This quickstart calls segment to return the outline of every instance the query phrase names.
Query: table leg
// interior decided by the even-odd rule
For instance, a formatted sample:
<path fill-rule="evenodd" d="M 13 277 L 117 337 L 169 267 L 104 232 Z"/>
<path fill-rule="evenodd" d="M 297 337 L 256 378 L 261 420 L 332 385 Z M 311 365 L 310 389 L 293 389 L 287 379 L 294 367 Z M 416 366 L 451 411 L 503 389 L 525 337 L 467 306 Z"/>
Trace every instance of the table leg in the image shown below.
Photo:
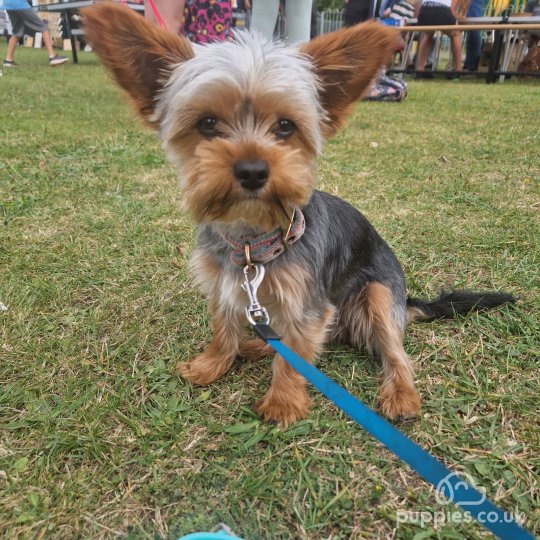
<path fill-rule="evenodd" d="M 77 46 L 76 40 L 71 31 L 71 26 L 69 20 L 70 16 L 69 14 L 69 10 L 65 10 L 63 13 L 63 24 L 65 24 L 66 31 L 71 43 L 72 51 L 72 56 L 74 64 L 78 63 L 77 49 L 76 44 Z"/>
<path fill-rule="evenodd" d="M 500 30 L 496 30 L 495 33 L 493 46 L 486 81 L 488 84 L 496 82 L 496 75 L 494 74 L 498 67 L 499 66 L 502 47 L 503 36 L 503 32 Z"/>

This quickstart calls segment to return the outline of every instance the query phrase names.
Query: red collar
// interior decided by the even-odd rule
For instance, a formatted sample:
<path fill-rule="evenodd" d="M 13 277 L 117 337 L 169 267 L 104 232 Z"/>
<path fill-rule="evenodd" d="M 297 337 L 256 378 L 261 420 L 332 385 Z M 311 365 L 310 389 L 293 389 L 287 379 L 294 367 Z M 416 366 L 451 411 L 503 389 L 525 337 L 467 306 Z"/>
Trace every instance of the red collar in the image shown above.
<path fill-rule="evenodd" d="M 230 257 L 232 262 L 238 266 L 245 266 L 246 264 L 255 263 L 265 264 L 275 259 L 301 238 L 305 229 L 305 219 L 300 209 L 295 208 L 288 230 L 285 233 L 280 226 L 275 229 L 257 236 L 253 235 L 245 235 L 241 236 L 237 239 L 233 239 L 225 234 L 224 237 L 231 247 L 232 251 Z"/>

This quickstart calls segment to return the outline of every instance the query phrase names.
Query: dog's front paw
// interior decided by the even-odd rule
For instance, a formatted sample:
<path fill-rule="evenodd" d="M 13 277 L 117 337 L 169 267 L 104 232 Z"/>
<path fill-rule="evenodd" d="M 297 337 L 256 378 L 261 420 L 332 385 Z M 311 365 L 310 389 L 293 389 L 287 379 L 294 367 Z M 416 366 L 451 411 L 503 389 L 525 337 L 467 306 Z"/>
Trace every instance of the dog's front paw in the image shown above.
<path fill-rule="evenodd" d="M 407 385 L 392 384 L 383 386 L 379 394 L 379 405 L 380 409 L 384 415 L 393 420 L 402 419 L 408 419 L 416 417 L 419 413 L 421 404 L 419 396 L 415 388 Z"/>
<path fill-rule="evenodd" d="M 296 396 L 290 400 L 286 401 L 277 399 L 272 393 L 268 392 L 257 404 L 255 408 L 264 421 L 277 424 L 282 427 L 286 427 L 299 420 L 307 417 L 311 401 L 305 392 L 303 396 Z"/>
<path fill-rule="evenodd" d="M 190 381 L 194 384 L 204 386 L 209 385 L 223 375 L 230 366 L 231 362 L 225 362 L 221 359 L 211 356 L 206 353 L 202 353 L 189 361 L 182 364 L 178 367 L 179 372 L 182 377 Z"/>

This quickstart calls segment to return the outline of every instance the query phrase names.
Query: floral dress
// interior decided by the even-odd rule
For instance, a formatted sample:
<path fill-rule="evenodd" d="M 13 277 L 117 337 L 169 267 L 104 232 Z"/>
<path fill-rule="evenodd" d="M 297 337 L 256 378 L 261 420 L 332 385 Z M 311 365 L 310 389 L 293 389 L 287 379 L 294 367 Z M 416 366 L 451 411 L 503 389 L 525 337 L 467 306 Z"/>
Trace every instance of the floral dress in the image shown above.
<path fill-rule="evenodd" d="M 186 0 L 184 11 L 185 18 L 183 32 L 193 43 L 207 43 L 218 40 L 220 41 L 232 39 L 232 11 L 231 0 Z"/>

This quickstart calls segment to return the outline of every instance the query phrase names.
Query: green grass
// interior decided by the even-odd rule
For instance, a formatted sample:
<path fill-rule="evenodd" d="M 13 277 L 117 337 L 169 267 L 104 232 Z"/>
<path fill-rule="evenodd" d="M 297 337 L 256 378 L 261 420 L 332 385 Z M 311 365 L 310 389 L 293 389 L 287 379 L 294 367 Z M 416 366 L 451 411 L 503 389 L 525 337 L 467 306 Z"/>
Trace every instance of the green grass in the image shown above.
<path fill-rule="evenodd" d="M 222 520 L 246 539 L 451 538 L 479 539 L 487 535 L 477 524 L 426 526 L 396 523 L 397 511 L 440 511 L 431 488 L 313 390 L 314 408 L 309 419 L 284 430 L 259 422 L 251 407 L 269 384 L 271 362 L 238 366 L 208 389 L 194 388 L 177 376 L 176 366 L 201 350 L 209 339 L 208 314 L 203 298 L 191 287 L 186 269 L 194 236 L 190 219 L 182 214 L 174 172 L 165 159 L 158 140 L 140 126 L 93 56 L 81 53 L 81 64 L 50 69 L 44 52 L 19 48 L 16 59 L 23 65 L 0 78 L 2 99 L 0 179 L 0 300 L 9 308 L 0 314 L 0 535 L 9 538 L 176 538 L 179 534 L 208 529 Z M 453 468 L 471 474 L 492 499 L 508 511 L 524 513 L 529 530 L 540 531 L 538 396 L 540 204 L 538 148 L 540 85 L 530 82 L 490 85 L 474 81 L 410 83 L 409 96 L 402 104 L 361 103 L 345 130 L 328 144 L 319 166 L 320 186 L 351 201 L 370 218 L 404 264 L 411 294 L 429 296 L 449 286 L 511 291 L 520 298 L 517 306 L 453 321 L 411 325 L 405 346 L 417 364 L 417 384 L 424 401 L 421 417 L 401 429 Z M 375 404 L 378 363 L 350 350 L 329 347 L 319 364 L 325 372 L 369 404 Z"/>

